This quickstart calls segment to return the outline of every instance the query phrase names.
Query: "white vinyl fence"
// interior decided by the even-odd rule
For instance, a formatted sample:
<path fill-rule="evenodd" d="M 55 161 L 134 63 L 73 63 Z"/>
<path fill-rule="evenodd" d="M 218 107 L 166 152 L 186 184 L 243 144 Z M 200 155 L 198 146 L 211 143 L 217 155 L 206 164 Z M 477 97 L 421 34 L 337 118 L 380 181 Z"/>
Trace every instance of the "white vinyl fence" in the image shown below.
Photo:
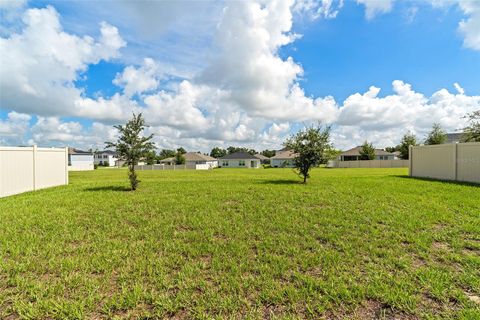
<path fill-rule="evenodd" d="M 68 184 L 68 148 L 39 148 L 35 146 L 31 147 L 0 147 L 0 197 L 3 197 L 28 191 L 32 191 L 49 187 Z"/>
<path fill-rule="evenodd" d="M 328 168 L 396 168 L 405 167 L 405 168 L 409 166 L 409 160 L 368 160 L 348 161 L 330 160 L 327 165 Z"/>
<path fill-rule="evenodd" d="M 480 183 L 480 142 L 468 143 L 448 144 L 425 146 L 418 146 L 410 147 L 410 166 L 409 174 L 413 177 L 420 177 L 447 180 L 453 180 L 469 182 Z"/>

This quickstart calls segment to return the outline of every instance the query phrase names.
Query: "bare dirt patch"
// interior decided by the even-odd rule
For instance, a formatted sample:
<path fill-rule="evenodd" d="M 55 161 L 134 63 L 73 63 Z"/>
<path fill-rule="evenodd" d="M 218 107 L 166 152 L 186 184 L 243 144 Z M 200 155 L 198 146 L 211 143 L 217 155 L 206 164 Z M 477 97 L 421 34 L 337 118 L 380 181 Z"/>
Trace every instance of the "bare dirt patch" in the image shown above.
<path fill-rule="evenodd" d="M 480 296 L 470 293 L 467 292 L 465 293 L 469 300 L 477 304 L 478 305 L 480 305 Z"/>
<path fill-rule="evenodd" d="M 438 241 L 434 241 L 432 244 L 432 248 L 435 250 L 445 251 L 449 251 L 450 249 L 449 245 L 443 242 Z"/>

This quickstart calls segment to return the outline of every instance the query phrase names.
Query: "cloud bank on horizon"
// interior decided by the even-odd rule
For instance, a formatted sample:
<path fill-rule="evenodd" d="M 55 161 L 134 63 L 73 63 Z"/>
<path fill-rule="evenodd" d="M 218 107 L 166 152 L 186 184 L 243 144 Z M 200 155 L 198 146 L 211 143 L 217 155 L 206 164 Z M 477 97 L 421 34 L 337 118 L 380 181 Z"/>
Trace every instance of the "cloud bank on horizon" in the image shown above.
<path fill-rule="evenodd" d="M 296 15 L 314 20 L 334 20 L 344 9 L 344 1 L 239 1 L 222 3 L 219 8 L 197 8 L 210 27 L 200 28 L 192 46 L 199 47 L 197 60 L 191 52 L 182 60 L 149 56 L 144 43 L 134 35 L 143 28 L 157 30 L 155 26 L 138 24 L 136 31 L 114 21 L 101 21 L 93 32 L 91 24 L 81 32 L 67 31 L 55 4 L 29 7 L 25 1 L 1 1 L 2 23 L 0 31 L 0 144 L 70 145 L 82 148 L 103 148 L 104 141 L 114 139 L 115 133 L 112 124 L 125 122 L 133 112 L 143 112 L 159 148 L 173 148 L 183 146 L 190 150 L 207 151 L 214 146 L 243 145 L 260 149 L 280 147 L 284 139 L 302 125 L 318 121 L 333 125 L 333 138 L 336 147 L 347 148 L 368 140 L 381 147 L 395 145 L 407 130 L 424 135 L 435 121 L 448 130 L 455 131 L 465 126 L 465 113 L 480 109 L 480 95 L 468 95 L 456 79 L 452 79 L 453 91 L 443 88 L 428 96 L 416 91 L 406 80 L 392 79 L 391 94 L 380 96 L 381 89 L 373 85 L 365 92 L 353 92 L 341 103 L 332 96 L 311 96 L 302 88 L 305 72 L 300 62 L 282 54 L 282 49 L 295 43 L 302 36 L 293 31 Z M 480 53 L 480 2 L 458 0 L 447 3 L 431 0 L 433 7 L 458 6 L 464 17 L 458 23 L 458 32 L 462 36 L 464 49 Z M 120 11 L 134 8 L 133 14 L 149 18 L 145 23 L 154 24 L 155 17 L 148 13 L 158 11 L 167 17 L 168 13 L 186 16 L 185 3 L 139 2 L 118 4 Z M 123 65 L 110 80 L 111 95 L 100 92 L 91 95 L 83 84 L 88 82 L 87 71 L 98 63 Z M 364 18 L 370 21 L 395 9 L 395 1 L 356 0 L 358 4 L 365 7 Z M 146 36 L 155 39 L 170 36 L 167 18 L 153 35 Z M 175 25 L 176 32 L 192 36 L 192 25 Z M 136 48 L 128 52 L 130 44 Z"/>

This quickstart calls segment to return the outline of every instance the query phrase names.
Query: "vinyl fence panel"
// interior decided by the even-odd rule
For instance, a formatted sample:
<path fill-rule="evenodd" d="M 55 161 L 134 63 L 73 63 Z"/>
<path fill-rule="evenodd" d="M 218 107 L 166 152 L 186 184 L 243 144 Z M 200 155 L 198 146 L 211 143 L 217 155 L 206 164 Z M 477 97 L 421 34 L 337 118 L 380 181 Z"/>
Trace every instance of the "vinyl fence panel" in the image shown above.
<path fill-rule="evenodd" d="M 0 197 L 31 191 L 54 186 L 68 184 L 68 148 L 40 148 L 34 147 L 0 147 Z"/>
<path fill-rule="evenodd" d="M 408 167 L 410 161 L 406 160 L 369 160 L 347 161 L 343 161 L 333 160 L 328 162 L 327 167 L 332 168 L 393 168 Z"/>
<path fill-rule="evenodd" d="M 457 144 L 448 144 L 425 146 L 418 146 L 410 147 L 410 176 L 415 177 L 420 177 L 444 180 L 453 180 L 480 183 L 480 143 L 461 143 Z"/>

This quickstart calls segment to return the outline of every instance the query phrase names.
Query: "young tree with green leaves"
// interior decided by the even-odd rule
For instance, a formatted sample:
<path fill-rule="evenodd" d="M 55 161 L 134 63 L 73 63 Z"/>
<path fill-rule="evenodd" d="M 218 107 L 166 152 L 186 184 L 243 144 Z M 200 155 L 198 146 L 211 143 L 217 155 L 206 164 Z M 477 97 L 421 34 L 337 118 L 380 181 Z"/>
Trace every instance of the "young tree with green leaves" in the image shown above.
<path fill-rule="evenodd" d="M 309 173 L 312 167 L 314 167 L 325 161 L 327 150 L 332 148 L 330 141 L 330 127 L 328 126 L 324 128 L 320 124 L 316 126 L 307 127 L 289 138 L 283 145 L 288 149 L 293 150 L 296 155 L 294 159 L 294 166 L 299 176 L 303 178 L 303 183 L 307 183 L 307 178 L 310 177 Z"/>
<path fill-rule="evenodd" d="M 464 134 L 463 132 L 462 142 L 480 142 L 480 109 L 469 114 L 467 114 L 466 118 L 468 118 L 469 124 L 468 126 L 464 128 Z"/>
<path fill-rule="evenodd" d="M 447 139 L 447 135 L 445 131 L 442 128 L 439 123 L 434 123 L 432 127 L 432 129 L 427 136 L 425 140 L 425 144 L 428 145 L 436 145 L 445 143 Z"/>
<path fill-rule="evenodd" d="M 125 161 L 129 171 L 128 174 L 131 190 L 136 190 L 139 182 L 134 166 L 138 164 L 139 160 L 147 156 L 149 152 L 153 151 L 155 148 L 155 144 L 150 140 L 153 138 L 153 134 L 145 137 L 141 135 L 147 126 L 141 112 L 137 115 L 133 112 L 133 117 L 124 125 L 118 125 L 114 126 L 119 132 L 119 136 L 117 142 L 106 142 L 106 148 L 115 148 L 120 159 Z"/>
<path fill-rule="evenodd" d="M 368 143 L 368 141 L 365 141 L 361 147 L 360 152 L 359 150 L 361 160 L 374 160 L 375 158 L 375 149 L 372 144 L 373 143 Z"/>
<path fill-rule="evenodd" d="M 398 146 L 398 150 L 400 153 L 400 157 L 403 159 L 409 159 L 409 147 L 418 145 L 416 136 L 411 132 L 409 130 L 402 138 L 400 145 Z"/>

